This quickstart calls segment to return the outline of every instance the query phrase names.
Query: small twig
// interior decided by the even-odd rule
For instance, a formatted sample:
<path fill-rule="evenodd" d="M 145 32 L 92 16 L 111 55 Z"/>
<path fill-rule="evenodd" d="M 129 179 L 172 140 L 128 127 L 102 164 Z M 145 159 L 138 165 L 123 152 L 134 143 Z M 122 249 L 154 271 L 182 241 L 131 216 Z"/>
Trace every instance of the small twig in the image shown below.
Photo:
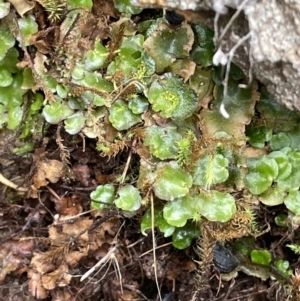
<path fill-rule="evenodd" d="M 173 243 L 171 242 L 155 247 L 156 250 L 170 245 Z M 154 249 L 151 249 L 147 251 L 139 256 L 140 258 L 154 251 L 152 250 Z"/>
<path fill-rule="evenodd" d="M 142 237 L 142 238 L 133 243 L 129 245 L 127 245 L 127 249 L 130 248 L 131 248 L 137 244 L 143 241 L 143 239 L 144 241 L 146 237 Z"/>
<path fill-rule="evenodd" d="M 86 229 L 85 229 L 77 234 L 74 238 L 74 240 L 75 240 L 83 234 L 88 231 L 90 231 L 94 229 L 100 225 L 107 220 L 116 215 L 116 212 L 114 211 L 110 211 L 107 215 L 103 217 L 96 220 L 91 226 Z"/>
<path fill-rule="evenodd" d="M 126 85 L 113 99 L 110 104 L 110 105 L 114 103 L 127 89 L 133 85 L 138 88 L 143 89 L 145 88 L 143 84 L 138 81 L 134 79 L 131 80 L 124 84 L 126 84 Z"/>
<path fill-rule="evenodd" d="M 121 180 L 121 184 L 123 184 L 125 180 L 126 176 L 129 166 L 130 162 L 132 157 L 133 149 L 135 146 L 137 142 L 137 138 L 136 137 L 133 141 L 132 145 L 130 149 L 126 164 L 124 170 L 122 174 Z"/>
<path fill-rule="evenodd" d="M 214 45 L 216 46 L 218 43 L 219 38 L 218 37 L 218 22 L 220 15 L 219 11 L 218 13 L 217 11 L 216 14 L 214 18 Z"/>
<path fill-rule="evenodd" d="M 79 133 L 79 135 L 82 139 L 82 144 L 83 142 L 82 148 L 82 152 L 85 152 L 86 147 L 86 143 L 84 135 L 81 133 Z"/>
<path fill-rule="evenodd" d="M 230 116 L 226 110 L 225 107 L 225 101 L 228 91 L 228 84 L 230 69 L 232 61 L 234 54 L 238 47 L 240 47 L 246 40 L 250 38 L 252 33 L 250 32 L 239 40 L 232 48 L 229 52 L 228 54 L 228 58 L 227 63 L 225 77 L 223 83 L 224 89 L 223 94 L 223 98 L 222 102 L 220 106 L 220 112 L 222 115 L 224 117 L 228 119 Z"/>
<path fill-rule="evenodd" d="M 90 191 L 94 191 L 97 187 L 97 186 L 81 187 L 75 187 L 62 184 L 62 185 L 59 186 L 61 187 L 71 191 L 77 190 L 78 191 L 85 191 L 89 192 Z"/>
<path fill-rule="evenodd" d="M 224 37 L 226 33 L 234 21 L 238 16 L 244 7 L 245 5 L 248 1 L 249 0 L 244 0 L 239 7 L 238 6 L 236 11 L 229 21 L 226 25 L 224 29 L 220 35 L 220 36 L 217 41 L 217 43 L 220 43 Z"/>
<path fill-rule="evenodd" d="M 59 225 L 64 224 L 71 220 L 71 221 L 77 218 L 86 214 L 97 210 L 98 209 L 90 209 L 92 210 L 85 211 L 73 216 L 68 216 L 65 218 L 60 218 L 58 223 L 57 221 L 55 224 L 55 225 Z"/>
<path fill-rule="evenodd" d="M 157 263 L 156 255 L 156 251 L 155 232 L 155 221 L 154 208 L 154 204 L 153 195 L 151 192 L 150 196 L 151 206 L 151 225 L 152 235 L 153 253 L 153 264 L 155 279 L 156 284 L 158 292 L 159 300 L 162 301 L 162 300 L 159 283 L 158 282 Z"/>
<path fill-rule="evenodd" d="M 54 197 L 60 202 L 62 202 L 61 198 L 60 198 L 54 190 L 47 185 L 48 186 L 45 186 Z"/>
<path fill-rule="evenodd" d="M 133 290 L 143 298 L 146 300 L 149 300 L 142 292 L 137 289 L 136 288 L 135 286 L 131 285 L 124 285 L 124 288 L 126 288 L 130 290 Z"/>
<path fill-rule="evenodd" d="M 27 192 L 30 190 L 27 188 L 20 187 L 12 182 L 6 178 L 0 173 L 0 183 L 17 191 L 23 192 Z"/>
<path fill-rule="evenodd" d="M 239 299 L 244 298 L 259 294 L 263 293 L 267 291 L 268 290 L 264 289 L 259 291 L 251 293 L 245 295 L 232 298 L 227 300 L 228 301 L 230 301 L 241 300 Z M 242 293 L 242 291 L 239 292 Z"/>
<path fill-rule="evenodd" d="M 97 264 L 95 265 L 90 269 L 80 278 L 80 282 L 84 281 L 87 278 L 99 268 L 100 268 L 102 264 L 105 264 L 108 260 L 114 253 L 117 249 L 118 245 L 114 245 L 116 246 L 111 247 L 105 256 L 99 260 Z"/>
<path fill-rule="evenodd" d="M 42 201 L 40 196 L 40 192 L 38 191 L 37 190 L 38 199 L 41 206 L 52 216 L 53 220 L 55 220 L 55 218 L 51 211 L 46 207 Z"/>
<path fill-rule="evenodd" d="M 228 96 L 227 95 L 228 87 L 228 82 L 230 70 L 230 68 L 234 54 L 238 47 L 240 47 L 245 41 L 251 37 L 251 30 L 250 32 L 239 40 L 232 48 L 229 52 L 228 55 L 228 59 L 226 68 L 226 72 L 224 82 L 224 97 Z"/>
<path fill-rule="evenodd" d="M 233 277 L 230 284 L 230 285 L 228 289 L 224 298 L 224 299 L 221 300 L 226 301 L 230 295 L 234 287 L 235 283 L 235 279 Z"/>

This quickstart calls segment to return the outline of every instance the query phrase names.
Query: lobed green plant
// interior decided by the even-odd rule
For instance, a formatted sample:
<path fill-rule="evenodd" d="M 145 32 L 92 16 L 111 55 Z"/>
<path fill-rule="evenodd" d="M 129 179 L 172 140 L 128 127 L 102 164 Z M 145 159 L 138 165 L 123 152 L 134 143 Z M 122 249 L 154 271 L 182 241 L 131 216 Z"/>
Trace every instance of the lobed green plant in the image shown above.
<path fill-rule="evenodd" d="M 136 143 L 140 161 L 139 171 L 129 177 L 132 181 L 100 185 L 91 194 L 92 208 L 102 210 L 115 206 L 123 210 L 142 213 L 141 228 L 143 234 L 152 227 L 149 203 L 153 200 L 155 225 L 167 237 L 172 236 L 174 246 L 182 249 L 188 247 L 193 239 L 200 236 L 199 223 L 204 220 L 227 224 L 239 211 L 238 206 L 245 199 L 256 199 L 269 207 L 285 203 L 289 215 L 300 216 L 300 197 L 298 180 L 300 176 L 299 115 L 279 105 L 263 87 L 259 92 L 257 82 L 246 85 L 247 80 L 240 69 L 233 65 L 231 69 L 226 99 L 223 99 L 223 74 L 221 68 L 211 65 L 214 52 L 213 31 L 204 25 L 192 26 L 186 23 L 173 28 L 164 18 L 142 21 L 136 27 L 130 17 L 142 11 L 130 5 L 129 0 L 116 0 L 115 5 L 124 18 L 110 25 L 109 43 L 97 37 L 92 44 L 80 30 L 80 24 L 84 24 L 90 16 L 93 1 L 66 1 L 64 13 L 60 1 L 47 0 L 44 7 L 52 23 L 59 21 L 62 40 L 46 56 L 41 54 L 33 65 L 25 68 L 18 67 L 21 50 L 33 45 L 33 36 L 38 30 L 37 21 L 31 16 L 21 18 L 18 23 L 19 29 L 9 30 L 13 24 L 8 17 L 7 6 L 0 6 L 0 15 L 5 22 L 1 23 L 0 60 L 0 126 L 16 130 L 25 120 L 20 138 L 24 139 L 33 133 L 42 116 L 48 124 L 61 124 L 67 133 L 74 135 L 80 133 L 97 140 L 97 149 L 102 156 L 114 156 Z M 269 265 L 269 258 L 266 253 L 254 252 L 250 257 L 261 264 Z M 222 103 L 231 117 L 227 120 L 220 112 Z M 254 158 L 247 155 L 250 150 L 257 154 Z M 77 47 L 90 42 L 88 49 Z M 44 93 L 35 93 L 38 89 Z M 263 150 L 263 155 L 257 153 Z"/>

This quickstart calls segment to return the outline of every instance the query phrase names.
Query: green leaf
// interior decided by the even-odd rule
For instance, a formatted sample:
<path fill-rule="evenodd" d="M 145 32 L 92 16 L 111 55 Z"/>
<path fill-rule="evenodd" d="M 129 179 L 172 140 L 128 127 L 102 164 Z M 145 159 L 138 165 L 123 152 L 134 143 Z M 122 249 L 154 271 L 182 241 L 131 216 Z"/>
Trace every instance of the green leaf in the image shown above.
<path fill-rule="evenodd" d="M 56 91 L 57 84 L 58 84 L 56 79 L 53 77 L 48 75 L 44 75 L 46 76 L 42 76 L 44 77 L 42 78 L 44 83 L 47 87 L 47 88 L 51 90 L 51 92 L 55 93 Z"/>
<path fill-rule="evenodd" d="M 31 68 L 27 68 L 26 66 L 23 71 L 23 79 L 21 88 L 25 90 L 29 89 L 33 89 L 35 84 L 35 81 L 33 73 Z"/>
<path fill-rule="evenodd" d="M 86 91 L 81 94 L 81 99 L 82 99 L 84 103 L 94 104 L 96 106 L 100 107 L 106 105 L 107 105 L 107 98 L 104 97 L 96 94 L 91 91 Z"/>
<path fill-rule="evenodd" d="M 300 192 L 298 191 L 289 191 L 288 196 L 284 199 L 284 203 L 289 210 L 296 215 L 300 216 Z"/>
<path fill-rule="evenodd" d="M 189 84 L 191 89 L 195 91 L 197 95 L 199 100 L 203 99 L 204 97 L 209 95 L 212 94 L 213 84 L 211 77 L 212 75 L 212 69 L 210 68 L 204 68 L 201 66 L 197 66 L 194 73 L 193 74 L 190 79 L 190 83 Z"/>
<path fill-rule="evenodd" d="M 286 133 L 282 132 L 279 133 L 275 135 L 273 135 L 270 141 L 270 145 L 273 151 L 274 150 L 279 150 L 285 147 L 286 147 L 290 146 L 291 142 L 290 139 Z"/>
<path fill-rule="evenodd" d="M 169 159 L 174 159 L 178 152 L 178 145 L 175 143 L 183 137 L 177 132 L 177 127 L 169 124 L 165 127 L 161 127 L 154 125 L 147 127 L 146 132 L 146 136 L 144 140 L 144 145 L 149 146 L 151 153 L 156 157 L 162 160 Z"/>
<path fill-rule="evenodd" d="M 282 146 L 285 147 L 289 146 L 293 149 L 295 149 L 300 150 L 300 125 L 298 124 L 294 129 L 287 132 L 287 135 L 290 141 L 290 143 L 291 144 L 287 145 Z"/>
<path fill-rule="evenodd" d="M 13 78 L 10 72 L 5 69 L 0 68 L 0 87 L 6 87 L 12 84 L 13 80 Z"/>
<path fill-rule="evenodd" d="M 8 15 L 10 11 L 10 3 L 3 3 L 1 0 L 0 5 L 0 19 L 1 19 Z"/>
<path fill-rule="evenodd" d="M 119 208 L 123 210 L 130 211 L 135 211 L 139 209 L 141 205 L 141 201 L 142 199 L 141 197 L 138 189 L 131 185 L 126 185 L 119 189 L 118 193 L 119 197 L 115 200 L 115 205 Z"/>
<path fill-rule="evenodd" d="M 238 83 L 230 79 L 228 83 L 228 88 L 227 95 L 224 99 L 223 90 L 223 86 L 216 85 L 214 91 L 214 99 L 211 103 L 211 108 L 203 108 L 200 113 L 202 127 L 202 131 L 207 135 L 214 138 L 218 132 L 224 132 L 233 137 L 241 140 L 239 144 L 241 145 L 245 144 L 245 140 L 243 140 L 245 133 L 245 126 L 250 123 L 253 115 L 256 102 L 259 98 L 259 94 L 255 90 L 256 87 L 241 88 Z M 225 118 L 220 112 L 220 107 L 222 103 L 225 107 L 225 111 L 229 114 L 229 118 Z"/>
<path fill-rule="evenodd" d="M 194 239 L 198 239 L 200 235 L 200 229 L 199 225 L 189 222 L 191 223 L 188 223 L 184 226 L 180 228 L 176 228 L 172 236 L 173 244 L 174 247 L 181 250 L 186 248 L 190 246 L 193 240 Z"/>
<path fill-rule="evenodd" d="M 128 105 L 129 109 L 135 114 L 141 114 L 143 113 L 148 109 L 149 103 L 146 97 L 144 97 L 139 95 L 130 100 L 130 101 Z"/>
<path fill-rule="evenodd" d="M 0 37 L 1 35 L 0 44 L 0 61 L 3 60 L 7 52 L 10 48 L 14 46 L 15 42 L 15 39 L 13 35 L 9 30 L 4 28 L 5 27 L 1 27 L 0 30 Z"/>
<path fill-rule="evenodd" d="M 102 209 L 109 208 L 110 206 L 113 202 L 115 198 L 115 187 L 111 184 L 107 184 L 105 185 L 100 185 L 92 192 L 91 192 L 90 196 L 93 201 L 91 202 L 91 206 L 92 208 L 101 210 Z"/>
<path fill-rule="evenodd" d="M 272 257 L 270 252 L 266 250 L 252 250 L 250 254 L 251 260 L 253 263 L 265 266 L 269 266 L 271 262 Z"/>
<path fill-rule="evenodd" d="M 72 78 L 76 81 L 82 80 L 84 78 L 85 74 L 85 68 L 86 68 L 84 64 L 80 63 L 77 63 L 74 67 L 72 71 L 72 75 L 71 73 Z"/>
<path fill-rule="evenodd" d="M 265 146 L 265 142 L 270 140 L 270 138 L 272 134 L 272 129 L 265 126 L 261 126 L 259 127 L 251 127 L 246 129 L 246 134 L 248 138 L 249 136 L 249 144 L 253 147 L 258 148 L 262 148 Z"/>
<path fill-rule="evenodd" d="M 300 152 L 296 150 L 288 150 L 287 148 L 285 152 L 283 148 L 281 151 L 286 153 L 287 156 L 291 165 L 292 165 L 292 170 L 288 177 L 280 178 L 277 180 L 277 184 L 280 189 L 288 191 L 289 190 L 295 190 L 299 189 L 300 185 L 299 181 L 300 175 Z"/>
<path fill-rule="evenodd" d="M 182 227 L 186 224 L 188 219 L 191 219 L 194 215 L 194 211 L 196 211 L 196 209 L 194 205 L 194 200 L 193 198 L 189 196 L 185 196 L 185 197 L 178 199 L 176 199 L 168 203 L 164 206 L 163 212 L 163 216 L 167 223 L 173 226 L 178 227 Z"/>
<path fill-rule="evenodd" d="M 9 109 L 20 105 L 23 104 L 23 95 L 27 92 L 21 88 L 23 80 L 23 77 L 21 73 L 17 73 L 16 75 L 13 75 L 13 80 L 12 84 L 6 87 L 0 87 L 0 103 L 4 105 L 5 107 Z"/>
<path fill-rule="evenodd" d="M 91 71 L 93 71 L 99 69 L 104 66 L 104 65 L 109 54 L 108 50 L 98 41 L 95 41 L 95 43 L 94 50 L 89 50 L 86 55 L 85 64 L 86 70 Z"/>
<path fill-rule="evenodd" d="M 144 39 L 143 35 L 138 34 L 127 38 L 123 38 L 121 47 L 119 48 L 119 52 L 117 57 L 109 65 L 107 69 L 107 75 L 121 74 L 124 78 L 123 82 L 126 83 L 135 79 L 138 82 L 144 82 L 145 78 L 153 74 L 154 70 L 153 61 L 149 56 L 145 55 L 145 52 L 143 48 Z"/>
<path fill-rule="evenodd" d="M 119 11 L 120 12 L 127 14 L 139 14 L 142 10 L 142 9 L 133 5 L 132 5 L 130 0 L 114 0 L 115 6 Z"/>
<path fill-rule="evenodd" d="M 79 84 L 81 84 L 87 87 L 89 87 L 99 90 L 97 91 L 107 92 L 109 93 L 113 91 L 114 88 L 112 83 L 102 78 L 102 76 L 99 72 L 93 71 L 95 72 L 90 72 L 86 71 L 83 79 L 77 82 Z"/>
<path fill-rule="evenodd" d="M 44 117 L 47 122 L 53 124 L 57 124 L 61 121 L 71 116 L 74 112 L 68 105 L 67 103 L 63 102 L 58 98 L 57 99 L 57 100 L 49 103 L 45 106 L 42 113 Z"/>
<path fill-rule="evenodd" d="M 158 79 L 154 80 L 151 85 L 148 92 L 148 97 L 149 101 L 152 105 L 153 110 L 160 113 L 163 117 L 177 119 L 185 119 L 193 114 L 193 113 L 197 107 L 198 101 L 197 97 L 194 91 L 191 90 L 188 85 L 184 83 L 182 79 L 179 78 L 171 73 L 166 73 Z"/>
<path fill-rule="evenodd" d="M 33 143 L 29 142 L 27 143 L 26 143 L 20 147 L 17 147 L 13 149 L 13 153 L 19 156 L 22 156 L 27 155 L 28 157 L 28 154 L 33 152 L 34 151 L 34 147 Z"/>
<path fill-rule="evenodd" d="M 83 127 L 84 127 L 86 118 L 85 117 L 82 111 L 80 111 L 72 115 L 64 120 L 65 125 L 65 129 L 69 134 L 74 135 L 80 132 Z"/>
<path fill-rule="evenodd" d="M 18 106 L 17 106 L 9 109 L 8 114 L 7 128 L 11 130 L 13 130 L 17 128 L 20 124 L 22 120 L 23 112 L 23 111 L 22 107 Z"/>
<path fill-rule="evenodd" d="M 156 218 L 155 223 L 159 229 L 160 231 L 164 233 L 164 237 L 168 237 L 171 236 L 174 232 L 175 231 L 175 227 L 171 225 L 164 219 L 163 215 L 163 211 L 159 211 L 159 212 Z"/>
<path fill-rule="evenodd" d="M 182 59 L 187 58 L 191 49 L 193 43 L 194 37 L 193 31 L 190 26 L 186 23 L 179 27 L 175 28 L 165 23 L 160 23 L 157 28 L 155 32 L 144 42 L 144 47 L 148 55 L 152 57 L 155 62 L 156 73 L 161 73 L 166 70 L 166 68 L 171 66 L 175 63 L 177 59 Z"/>
<path fill-rule="evenodd" d="M 245 237 L 245 236 L 240 239 L 237 239 L 234 243 L 234 245 L 236 249 L 237 250 L 246 257 L 250 256 L 250 254 L 252 250 L 254 245 L 254 241 L 252 237 Z"/>
<path fill-rule="evenodd" d="M 290 278 L 293 273 L 292 269 L 288 268 L 290 267 L 290 265 L 289 261 L 281 259 L 274 261 L 275 268 L 276 267 L 280 272 L 280 273 L 284 275 L 288 278 Z"/>
<path fill-rule="evenodd" d="M 273 158 L 276 160 L 278 167 L 278 174 L 276 178 L 277 181 L 286 179 L 291 173 L 292 171 L 292 165 L 289 161 L 289 159 L 287 155 L 280 151 L 274 151 L 269 154 L 268 155 L 269 158 Z"/>
<path fill-rule="evenodd" d="M 206 26 L 201 24 L 196 24 L 198 25 L 193 26 L 194 33 L 195 35 L 195 39 L 191 52 L 190 56 L 197 64 L 205 67 L 213 65 L 212 64 L 212 59 L 214 54 L 214 50 L 215 48 L 213 40 L 214 34 L 213 30 Z"/>
<path fill-rule="evenodd" d="M 19 70 L 17 66 L 16 66 L 19 61 L 19 53 L 16 48 L 10 48 L 7 52 L 4 58 L 1 61 L 1 44 L 3 41 L 3 36 L 2 39 L 0 41 L 0 67 L 10 72 L 11 73 L 17 73 L 18 71 Z M 0 35 L 1 33 L 1 27 L 0 29 Z"/>
<path fill-rule="evenodd" d="M 194 197 L 195 201 L 195 206 L 197 206 L 199 213 L 205 217 L 210 221 L 227 222 L 233 215 L 236 211 L 236 207 L 235 200 L 230 194 L 212 190 L 207 192 L 200 193 L 199 195 Z"/>
<path fill-rule="evenodd" d="M 157 197 L 163 200 L 173 201 L 176 198 L 180 198 L 186 195 L 189 191 L 192 185 L 192 178 L 190 174 L 186 172 L 179 166 L 177 162 L 172 161 L 167 163 L 162 162 L 158 163 L 157 168 L 154 174 L 155 180 L 153 186 L 154 192 Z"/>
<path fill-rule="evenodd" d="M 272 185 L 273 179 L 270 177 L 267 178 L 262 175 L 258 172 L 250 172 L 245 178 L 245 186 L 249 189 L 252 194 L 257 195 L 262 193 L 265 191 Z"/>
<path fill-rule="evenodd" d="M 288 224 L 287 215 L 283 213 L 279 213 L 274 219 L 275 222 L 277 226 L 285 228 L 289 227 L 288 226 Z"/>
<path fill-rule="evenodd" d="M 259 201 L 268 206 L 276 206 L 282 204 L 283 204 L 285 196 L 288 194 L 277 187 L 271 187 L 269 188 L 259 196 Z"/>
<path fill-rule="evenodd" d="M 23 39 L 26 46 L 27 46 L 31 45 L 30 40 L 30 36 L 38 31 L 38 26 L 36 22 L 35 23 L 35 18 L 31 15 L 21 18 L 18 19 L 18 24 L 21 32 L 22 38 Z M 19 42 L 21 41 L 21 37 L 20 36 L 17 38 Z"/>
<path fill-rule="evenodd" d="M 252 172 L 256 172 L 260 173 L 263 177 L 275 179 L 278 175 L 278 169 L 279 171 L 278 165 L 275 159 L 269 156 L 264 156 L 257 159 L 253 159 L 248 161 L 248 166 L 250 171 Z"/>
<path fill-rule="evenodd" d="M 193 173 L 194 185 L 201 185 L 209 189 L 210 186 L 216 184 L 221 183 L 227 180 L 229 173 L 227 169 L 229 163 L 228 159 L 219 154 L 213 156 L 207 155 L 197 160 L 195 164 L 195 168 Z"/>
<path fill-rule="evenodd" d="M 90 11 L 91 10 L 93 5 L 93 1 L 91 0 L 70 0 L 68 1 L 70 8 L 85 8 Z"/>
<path fill-rule="evenodd" d="M 294 129 L 298 125 L 300 121 L 300 117 L 298 112 L 292 111 L 285 106 L 276 101 L 273 95 L 269 93 L 266 87 L 262 86 L 260 90 L 261 94 L 260 100 L 257 104 L 256 108 L 260 115 L 261 120 L 264 120 L 265 126 L 272 128 L 275 133 L 283 132 Z"/>
<path fill-rule="evenodd" d="M 300 185 L 299 178 L 300 180 L 300 170 L 293 167 L 292 166 L 292 171 L 289 176 L 283 179 L 279 179 L 277 180 L 277 184 L 279 188 L 286 191 L 299 189 Z"/>
<path fill-rule="evenodd" d="M 140 115 L 136 115 L 128 108 L 128 104 L 125 101 L 121 100 L 116 100 L 112 105 L 109 110 L 110 114 L 109 116 L 109 120 L 112 124 L 115 129 L 120 130 L 125 130 L 142 121 Z"/>
<path fill-rule="evenodd" d="M 154 226 L 158 227 L 160 231 L 164 233 L 164 237 L 168 237 L 172 235 L 175 229 L 175 227 L 168 224 L 166 220 L 164 219 L 162 210 L 155 209 L 154 212 Z M 148 235 L 145 231 L 152 228 L 152 226 L 151 209 L 148 209 L 145 213 L 142 219 L 141 224 L 141 231 L 143 235 Z"/>

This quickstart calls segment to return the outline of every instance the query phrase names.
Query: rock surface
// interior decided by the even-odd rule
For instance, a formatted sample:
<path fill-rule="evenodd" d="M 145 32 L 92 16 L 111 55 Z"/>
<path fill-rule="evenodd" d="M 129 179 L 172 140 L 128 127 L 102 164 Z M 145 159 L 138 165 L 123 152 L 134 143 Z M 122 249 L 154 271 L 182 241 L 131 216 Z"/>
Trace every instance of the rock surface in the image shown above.
<path fill-rule="evenodd" d="M 161 7 L 174 9 L 184 11 L 185 17 L 189 15 L 188 10 L 194 11 L 190 21 L 197 22 L 197 18 L 203 22 L 203 15 L 207 16 L 205 23 L 213 27 L 215 15 L 219 12 L 218 28 L 219 34 L 223 30 L 236 10 L 242 6 L 241 13 L 231 25 L 227 33 L 222 39 L 219 44 L 224 52 L 228 52 L 240 37 L 246 36 L 250 31 L 250 37 L 246 43 L 239 47 L 235 54 L 233 61 L 241 67 L 248 74 L 251 60 L 253 64 L 253 71 L 256 78 L 261 82 L 266 85 L 268 89 L 275 97 L 277 101 L 284 104 L 291 109 L 300 111 L 300 0 L 183 0 L 131 0 L 134 5 L 146 7 Z M 217 13 L 211 14 L 212 11 Z"/>

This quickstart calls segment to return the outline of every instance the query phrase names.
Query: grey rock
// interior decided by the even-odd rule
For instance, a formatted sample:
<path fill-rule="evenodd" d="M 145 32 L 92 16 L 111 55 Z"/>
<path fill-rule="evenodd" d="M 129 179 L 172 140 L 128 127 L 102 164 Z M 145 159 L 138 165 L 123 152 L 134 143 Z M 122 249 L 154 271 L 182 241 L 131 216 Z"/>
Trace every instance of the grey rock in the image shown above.
<path fill-rule="evenodd" d="M 250 30 L 251 38 L 236 51 L 233 61 L 241 67 L 247 75 L 250 65 L 250 58 L 253 63 L 253 71 L 256 78 L 261 82 L 266 85 L 268 89 L 275 97 L 277 101 L 284 104 L 289 108 L 295 110 L 300 111 L 300 0 L 249 0 L 245 2 L 245 0 L 172 0 L 131 0 L 133 4 L 145 7 L 162 7 L 185 11 L 190 10 L 196 11 L 202 16 L 198 18 L 203 22 L 203 14 L 207 14 L 206 24 L 213 26 L 214 16 L 206 12 L 211 11 L 219 11 L 221 15 L 218 24 L 218 29 L 221 33 L 239 5 L 243 5 L 242 12 L 234 22 L 220 43 L 223 51 L 228 52 L 236 42 L 236 38 L 245 36 Z M 197 22 L 197 18 L 194 13 L 191 21 Z M 183 15 L 187 16 L 188 12 Z"/>

